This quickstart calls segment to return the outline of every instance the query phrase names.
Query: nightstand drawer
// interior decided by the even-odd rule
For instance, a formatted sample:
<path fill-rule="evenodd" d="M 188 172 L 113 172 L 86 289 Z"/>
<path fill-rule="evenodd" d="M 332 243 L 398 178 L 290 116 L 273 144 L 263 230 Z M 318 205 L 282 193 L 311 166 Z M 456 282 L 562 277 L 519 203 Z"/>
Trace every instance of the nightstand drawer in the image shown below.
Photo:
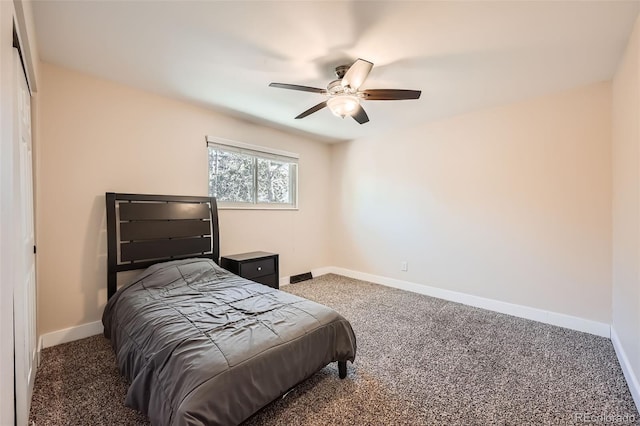
<path fill-rule="evenodd" d="M 253 281 L 275 288 L 279 288 L 278 278 L 277 278 L 275 274 L 265 276 L 257 277 L 252 278 Z"/>
<path fill-rule="evenodd" d="M 242 263 L 240 266 L 240 273 L 239 275 L 245 278 L 250 279 L 267 275 L 274 274 L 275 272 L 275 260 L 272 258 L 266 258 Z"/>

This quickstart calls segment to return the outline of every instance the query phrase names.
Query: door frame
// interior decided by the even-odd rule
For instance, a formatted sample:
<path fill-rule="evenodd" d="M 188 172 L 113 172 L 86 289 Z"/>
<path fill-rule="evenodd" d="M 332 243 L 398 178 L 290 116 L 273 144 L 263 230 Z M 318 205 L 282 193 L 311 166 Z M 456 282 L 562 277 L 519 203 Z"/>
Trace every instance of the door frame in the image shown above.
<path fill-rule="evenodd" d="M 10 225 L 13 217 L 11 208 L 14 196 L 13 185 L 13 144 L 12 139 L 14 114 L 13 110 L 12 55 L 13 22 L 14 10 L 12 2 L 0 1 L 0 342 L 14 342 L 13 329 L 13 232 Z M 15 421 L 14 404 L 14 371 L 13 344 L 0 345 L 0 424 L 13 425 Z"/>
<path fill-rule="evenodd" d="M 22 0 L 6 1 L 0 0 L 0 342 L 13 342 L 13 300 L 15 276 L 14 262 L 17 239 L 11 224 L 14 223 L 13 203 L 16 195 L 14 189 L 14 176 L 15 170 L 13 162 L 14 153 L 13 146 L 14 121 L 16 113 L 13 109 L 13 92 L 14 88 L 13 75 L 14 61 L 13 56 L 14 30 L 21 49 L 28 82 L 32 96 L 36 89 L 37 51 L 33 34 L 33 22 L 30 3 Z M 14 360 L 13 345 L 3 344 L 0 347 L 0 425 L 15 425 L 14 390 Z"/>

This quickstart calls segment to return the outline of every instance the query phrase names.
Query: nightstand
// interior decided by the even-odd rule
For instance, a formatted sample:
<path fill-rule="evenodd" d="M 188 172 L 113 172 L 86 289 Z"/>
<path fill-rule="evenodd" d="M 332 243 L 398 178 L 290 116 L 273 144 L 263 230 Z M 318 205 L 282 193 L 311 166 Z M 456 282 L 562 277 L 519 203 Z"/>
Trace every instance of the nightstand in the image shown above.
<path fill-rule="evenodd" d="M 244 278 L 278 289 L 279 287 L 279 254 L 264 252 L 250 252 L 221 257 L 220 266 L 229 271 Z"/>

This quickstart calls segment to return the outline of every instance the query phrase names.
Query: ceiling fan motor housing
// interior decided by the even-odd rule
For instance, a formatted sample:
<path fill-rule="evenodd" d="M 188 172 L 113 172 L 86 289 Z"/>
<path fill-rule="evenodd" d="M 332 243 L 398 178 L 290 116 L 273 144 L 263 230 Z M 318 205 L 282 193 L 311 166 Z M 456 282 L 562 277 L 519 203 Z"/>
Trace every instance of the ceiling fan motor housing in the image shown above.
<path fill-rule="evenodd" d="M 341 83 L 342 79 L 338 79 L 330 82 L 327 86 L 327 91 L 332 95 L 336 95 L 342 93 L 344 88 L 343 87 Z"/>
<path fill-rule="evenodd" d="M 347 71 L 349 70 L 350 66 L 351 65 L 341 65 L 336 67 L 335 72 L 337 78 L 341 80 L 344 76 Z"/>

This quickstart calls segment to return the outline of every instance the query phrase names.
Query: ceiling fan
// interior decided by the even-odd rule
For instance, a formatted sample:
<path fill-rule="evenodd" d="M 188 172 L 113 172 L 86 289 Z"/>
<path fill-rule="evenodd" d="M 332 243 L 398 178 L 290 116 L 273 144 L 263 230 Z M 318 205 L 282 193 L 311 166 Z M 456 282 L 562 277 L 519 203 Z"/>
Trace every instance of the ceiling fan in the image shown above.
<path fill-rule="evenodd" d="M 363 124 L 370 120 L 360 103 L 364 100 L 396 100 L 419 99 L 422 91 L 416 90 L 388 89 L 373 89 L 359 90 L 373 67 L 373 63 L 362 59 L 357 59 L 351 66 L 345 65 L 336 67 L 335 72 L 338 79 L 331 81 L 325 89 L 299 85 L 280 83 L 269 83 L 270 87 L 280 88 L 317 93 L 327 96 L 328 99 L 312 107 L 294 118 L 301 119 L 328 106 L 334 115 L 342 117 L 349 116 L 353 117 L 358 123 Z"/>

